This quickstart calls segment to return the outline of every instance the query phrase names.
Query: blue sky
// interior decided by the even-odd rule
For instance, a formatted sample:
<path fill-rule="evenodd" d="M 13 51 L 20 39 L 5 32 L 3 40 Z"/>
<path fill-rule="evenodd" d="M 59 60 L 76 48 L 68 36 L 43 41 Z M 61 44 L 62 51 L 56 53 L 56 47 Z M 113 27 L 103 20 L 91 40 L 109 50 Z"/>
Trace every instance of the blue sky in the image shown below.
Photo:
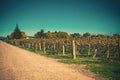
<path fill-rule="evenodd" d="M 43 29 L 46 31 L 64 31 L 70 33 L 74 33 L 76 32 L 82 34 L 86 32 L 94 33 L 98 34 L 99 33 L 103 34 L 107 34 L 111 32 L 114 33 L 120 33 L 120 4 L 119 0 L 0 0 L 0 36 L 6 36 L 13 32 L 15 28 L 16 24 L 18 24 L 21 31 L 27 32 L 26 33 L 28 36 L 33 35 L 38 31 L 41 29 Z"/>

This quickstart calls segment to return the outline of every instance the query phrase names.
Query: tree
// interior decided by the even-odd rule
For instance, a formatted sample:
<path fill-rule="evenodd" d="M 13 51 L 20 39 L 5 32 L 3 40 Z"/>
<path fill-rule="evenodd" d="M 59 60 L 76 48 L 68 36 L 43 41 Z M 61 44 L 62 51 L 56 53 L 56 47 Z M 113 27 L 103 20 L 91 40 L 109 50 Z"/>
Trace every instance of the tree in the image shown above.
<path fill-rule="evenodd" d="M 42 29 L 34 35 L 36 36 L 34 37 L 38 38 L 42 38 L 42 40 L 45 36 L 44 29 Z"/>
<path fill-rule="evenodd" d="M 82 36 L 78 33 L 73 33 L 75 34 L 70 34 L 71 37 L 76 38 L 80 38 Z"/>
<path fill-rule="evenodd" d="M 11 33 L 11 34 L 7 36 L 9 40 L 10 39 L 19 39 L 26 38 L 27 37 L 25 33 L 26 32 L 20 31 L 20 30 L 18 26 L 18 24 L 16 24 L 16 28 L 15 28 L 14 32 Z"/>
<path fill-rule="evenodd" d="M 54 38 L 56 38 L 56 36 L 54 32 L 49 32 L 45 33 L 45 38 L 49 39 Z"/>
<path fill-rule="evenodd" d="M 14 31 L 10 36 L 11 39 L 21 39 L 22 37 L 21 31 L 20 30 L 18 26 L 18 24 L 16 24 L 16 27 Z"/>
<path fill-rule="evenodd" d="M 21 32 L 22 38 L 26 38 L 28 36 L 24 33 L 26 32 L 21 31 L 23 32 Z"/>
<path fill-rule="evenodd" d="M 59 38 L 64 39 L 68 39 L 69 37 L 68 33 L 66 32 L 60 32 L 62 31 L 55 33 L 58 39 Z"/>
<path fill-rule="evenodd" d="M 85 37 L 90 36 L 90 33 L 87 32 L 82 35 Z"/>

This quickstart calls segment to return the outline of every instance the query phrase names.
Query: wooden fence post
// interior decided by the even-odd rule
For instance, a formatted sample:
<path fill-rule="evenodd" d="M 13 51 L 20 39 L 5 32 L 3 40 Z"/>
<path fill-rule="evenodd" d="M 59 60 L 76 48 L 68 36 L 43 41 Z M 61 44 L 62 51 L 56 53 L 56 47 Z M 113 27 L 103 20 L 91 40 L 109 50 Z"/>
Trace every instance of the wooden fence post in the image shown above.
<path fill-rule="evenodd" d="M 41 43 L 39 43 L 39 50 L 41 50 Z"/>
<path fill-rule="evenodd" d="M 73 51 L 72 55 L 73 53 L 73 59 L 76 59 L 76 52 L 75 45 L 75 41 L 73 39 L 72 43 Z"/>
<path fill-rule="evenodd" d="M 62 52 L 64 56 L 65 54 L 65 47 L 63 43 L 62 48 Z"/>
<path fill-rule="evenodd" d="M 94 52 L 93 58 L 95 58 L 97 53 L 97 49 L 95 47 Z"/>
<path fill-rule="evenodd" d="M 88 56 L 89 56 L 91 52 L 90 48 L 91 50 L 91 44 L 90 43 L 91 39 L 90 35 L 88 38 L 89 41 L 88 48 L 89 46 L 88 51 Z"/>
<path fill-rule="evenodd" d="M 36 42 L 35 44 L 35 52 L 37 52 L 38 48 L 38 46 Z"/>
<path fill-rule="evenodd" d="M 43 52 L 45 55 L 46 51 L 45 42 L 43 42 Z"/>

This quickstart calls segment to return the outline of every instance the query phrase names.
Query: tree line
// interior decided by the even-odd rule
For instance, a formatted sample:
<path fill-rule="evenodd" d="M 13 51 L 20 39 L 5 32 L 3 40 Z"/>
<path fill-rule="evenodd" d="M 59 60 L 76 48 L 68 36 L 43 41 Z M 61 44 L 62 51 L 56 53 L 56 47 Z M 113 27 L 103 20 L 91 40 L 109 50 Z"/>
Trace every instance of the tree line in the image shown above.
<path fill-rule="evenodd" d="M 112 58 L 116 58 L 116 59 L 120 58 L 120 36 L 119 34 L 105 35 L 100 34 L 96 35 L 94 33 L 94 35 L 87 32 L 82 35 L 81 35 L 78 33 L 74 33 L 69 35 L 67 32 L 61 32 L 63 31 L 56 32 L 58 31 L 53 32 L 47 31 L 49 32 L 45 32 L 44 29 L 42 29 L 39 31 L 35 33 L 34 38 L 30 39 L 24 39 L 27 37 L 24 31 L 24 35 L 23 33 L 19 28 L 17 24 L 16 27 L 14 31 L 9 37 L 12 42 L 11 43 L 23 46 L 37 50 L 42 50 L 44 54 L 45 53 L 56 54 L 62 53 L 63 55 L 67 53 L 71 53 L 73 55 L 73 59 L 76 59 L 76 55 L 80 55 L 79 54 L 91 56 L 94 58 L 99 57 L 107 59 Z"/>
<path fill-rule="evenodd" d="M 60 31 L 56 32 L 58 31 L 53 32 L 47 31 L 49 32 L 45 32 L 44 29 L 41 29 L 41 30 L 35 33 L 33 37 L 35 38 L 46 39 L 60 39 L 58 38 L 63 39 L 68 39 L 72 38 L 76 39 L 84 37 L 102 37 L 100 38 L 107 37 L 120 37 L 120 34 L 115 33 L 117 34 L 111 34 L 107 35 L 99 34 L 95 35 L 97 34 L 91 34 L 87 32 L 82 35 L 78 33 L 69 34 L 66 32 Z M 26 33 L 20 30 L 18 24 L 16 24 L 16 26 L 14 30 L 11 34 L 6 37 L 9 39 L 23 39 L 27 37 Z"/>

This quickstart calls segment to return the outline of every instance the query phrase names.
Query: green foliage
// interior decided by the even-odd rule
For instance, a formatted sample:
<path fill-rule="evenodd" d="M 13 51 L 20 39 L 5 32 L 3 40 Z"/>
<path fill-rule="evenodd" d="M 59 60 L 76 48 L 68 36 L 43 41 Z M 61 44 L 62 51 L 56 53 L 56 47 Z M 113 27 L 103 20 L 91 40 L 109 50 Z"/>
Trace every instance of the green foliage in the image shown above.
<path fill-rule="evenodd" d="M 18 39 L 22 38 L 22 35 L 20 30 L 18 26 L 18 24 L 16 24 L 16 27 L 14 31 L 11 35 L 11 38 L 14 39 Z"/>
<path fill-rule="evenodd" d="M 57 32 L 56 34 L 57 38 L 68 39 L 69 37 L 68 33 L 64 32 Z"/>
<path fill-rule="evenodd" d="M 49 32 L 45 33 L 45 38 L 49 39 L 53 38 L 57 38 L 56 34 L 53 32 Z"/>
<path fill-rule="evenodd" d="M 67 59 L 59 60 L 59 62 L 70 64 L 83 64 L 87 65 L 86 68 L 87 69 L 88 69 L 97 74 L 99 74 L 104 77 L 108 78 L 112 80 L 118 80 L 120 78 L 119 74 L 120 76 L 120 66 L 119 68 L 120 64 L 120 63 L 115 63 L 117 62 L 111 63 L 105 62 L 99 59 L 93 59 L 89 57 L 80 57 L 75 60 L 71 59 Z"/>
<path fill-rule="evenodd" d="M 22 31 L 21 33 L 22 37 L 22 39 L 27 37 L 27 34 L 26 36 L 25 32 Z"/>
<path fill-rule="evenodd" d="M 80 38 L 82 36 L 78 33 L 73 33 L 75 34 L 71 34 L 69 35 L 73 38 Z"/>
<path fill-rule="evenodd" d="M 118 80 L 120 78 L 119 74 L 120 76 L 120 66 L 119 68 L 120 64 L 111 63 L 113 64 L 111 64 L 105 63 L 99 65 L 97 64 L 95 64 L 87 66 L 86 69 L 89 69 L 94 72 L 103 76 L 104 77 L 106 77 L 113 80 Z"/>
<path fill-rule="evenodd" d="M 41 31 L 37 32 L 35 35 L 36 38 L 40 38 L 43 39 L 44 38 L 49 39 L 53 38 L 51 39 L 57 39 L 55 38 L 62 39 L 68 39 L 69 37 L 68 33 L 66 32 L 60 32 L 62 31 L 57 32 L 53 32 L 47 31 L 49 32 L 44 33 L 44 30 L 42 28 Z"/>
<path fill-rule="evenodd" d="M 19 39 L 26 38 L 27 37 L 25 33 L 25 32 L 20 31 L 19 26 L 18 28 L 18 24 L 16 24 L 16 28 L 15 28 L 14 32 L 11 33 L 10 36 L 7 36 L 8 39 Z"/>
<path fill-rule="evenodd" d="M 66 55 L 58 54 L 53 55 L 51 54 L 42 54 L 42 55 L 53 58 L 58 59 L 71 59 L 73 57 L 69 54 L 64 54 Z"/>
<path fill-rule="evenodd" d="M 37 38 L 41 38 L 42 40 L 45 36 L 44 29 L 41 29 L 40 31 L 35 34 L 36 39 Z"/>
<path fill-rule="evenodd" d="M 90 36 L 90 33 L 87 32 L 82 35 L 85 37 Z"/>

